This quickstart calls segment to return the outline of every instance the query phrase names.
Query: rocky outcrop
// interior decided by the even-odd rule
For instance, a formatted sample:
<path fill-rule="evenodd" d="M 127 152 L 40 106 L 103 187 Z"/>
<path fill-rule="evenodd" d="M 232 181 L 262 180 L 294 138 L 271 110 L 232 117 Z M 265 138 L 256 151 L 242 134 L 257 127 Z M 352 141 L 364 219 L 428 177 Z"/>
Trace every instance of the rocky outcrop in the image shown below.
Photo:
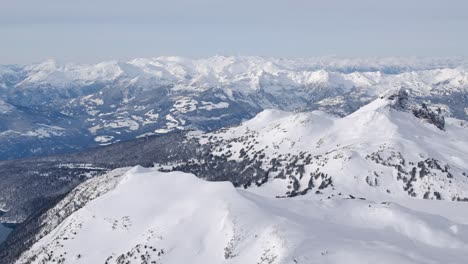
<path fill-rule="evenodd" d="M 439 107 L 436 111 L 434 111 L 430 110 L 425 103 L 422 103 L 421 107 L 417 109 L 413 109 L 412 112 L 415 116 L 428 122 L 432 124 L 441 130 L 445 130 L 445 119 Z"/>

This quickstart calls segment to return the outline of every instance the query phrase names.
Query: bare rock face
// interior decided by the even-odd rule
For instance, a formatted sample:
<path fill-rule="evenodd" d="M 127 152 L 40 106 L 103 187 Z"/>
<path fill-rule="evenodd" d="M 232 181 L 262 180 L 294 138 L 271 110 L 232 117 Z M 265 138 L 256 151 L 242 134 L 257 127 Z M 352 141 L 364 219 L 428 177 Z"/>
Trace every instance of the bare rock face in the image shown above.
<path fill-rule="evenodd" d="M 401 111 L 411 111 L 416 118 L 422 119 L 435 126 L 441 130 L 445 130 L 445 119 L 442 112 L 440 108 L 435 111 L 431 110 L 424 102 L 419 104 L 411 97 L 406 89 L 401 88 L 395 92 L 392 92 L 385 96 L 382 96 L 382 98 L 386 98 L 389 100 L 393 101 L 391 108 Z"/>
<path fill-rule="evenodd" d="M 434 125 L 441 130 L 445 130 L 445 119 L 441 112 L 440 108 L 437 109 L 437 113 L 429 109 L 425 103 L 422 103 L 421 108 L 417 109 L 413 109 L 412 112 L 415 116 L 421 119 L 423 119 L 430 123 Z"/>
<path fill-rule="evenodd" d="M 394 101 L 394 103 L 390 106 L 394 109 L 402 111 L 406 111 L 411 108 L 411 106 L 410 97 L 408 92 L 406 89 L 400 88 L 402 89 L 399 89 L 395 92 L 391 92 L 391 93 L 385 96 L 388 100 Z"/>

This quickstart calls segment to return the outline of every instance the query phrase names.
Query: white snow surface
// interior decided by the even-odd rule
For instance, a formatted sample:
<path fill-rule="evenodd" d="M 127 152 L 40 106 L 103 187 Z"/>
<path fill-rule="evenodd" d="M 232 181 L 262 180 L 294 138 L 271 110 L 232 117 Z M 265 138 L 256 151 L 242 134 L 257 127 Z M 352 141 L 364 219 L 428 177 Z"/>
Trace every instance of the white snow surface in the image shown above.
<path fill-rule="evenodd" d="M 178 172 L 163 173 L 153 169 L 135 167 L 123 174 L 115 173 L 106 181 L 92 179 L 78 188 L 92 190 L 96 188 L 108 191 L 76 211 L 40 240 L 15 263 L 166 263 L 170 264 L 193 263 L 342 263 L 350 264 L 381 263 L 465 263 L 468 256 L 468 204 L 442 201 L 403 199 L 388 200 L 384 197 L 368 200 L 335 198 L 329 199 L 319 199 L 315 196 L 303 196 L 286 199 L 277 199 L 241 189 L 237 189 L 227 182 L 206 182 L 190 174 Z"/>
<path fill-rule="evenodd" d="M 61 64 L 51 60 L 38 64 L 23 66 L 26 77 L 15 86 L 22 87 L 45 85 L 58 88 L 63 87 L 84 86 L 99 83 L 110 83 L 118 81 L 129 83 L 150 84 L 155 80 L 161 85 L 166 84 L 173 84 L 175 89 L 203 91 L 208 89 L 221 87 L 227 90 L 232 90 L 244 93 L 255 92 L 264 88 L 271 92 L 307 87 L 328 86 L 346 90 L 356 87 L 367 90 L 377 94 L 394 87 L 405 86 L 413 87 L 418 93 L 427 93 L 433 90 L 433 85 L 444 84 L 445 89 L 466 91 L 468 87 L 468 64 L 464 59 L 449 58 L 445 59 L 385 58 L 356 59 L 334 58 L 287 59 L 243 56 L 215 56 L 207 58 L 192 59 L 180 57 L 162 57 L 134 59 L 126 62 L 108 61 L 95 64 L 81 64 L 71 63 Z"/>

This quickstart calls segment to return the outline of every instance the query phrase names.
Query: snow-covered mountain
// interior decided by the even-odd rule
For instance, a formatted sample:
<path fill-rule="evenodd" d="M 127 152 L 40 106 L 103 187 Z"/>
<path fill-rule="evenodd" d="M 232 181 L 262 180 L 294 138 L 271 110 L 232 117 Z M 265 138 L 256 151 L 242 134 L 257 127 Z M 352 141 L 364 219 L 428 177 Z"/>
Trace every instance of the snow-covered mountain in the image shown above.
<path fill-rule="evenodd" d="M 232 161 L 243 164 L 255 164 L 263 173 L 251 172 L 251 182 L 237 182 L 238 184 L 257 185 L 261 190 L 265 184 L 273 186 L 268 191 L 274 190 L 273 196 L 281 197 L 294 196 L 311 192 L 329 195 L 347 195 L 371 197 L 373 193 L 385 193 L 395 196 L 408 196 L 429 199 L 468 200 L 468 129 L 466 121 L 440 117 L 425 106 L 412 105 L 405 91 L 392 91 L 345 117 L 339 118 L 319 111 L 299 113 L 284 112 L 279 110 L 266 110 L 239 126 L 220 130 L 210 133 L 190 132 L 188 138 L 196 139 L 202 146 L 209 146 L 210 159 Z M 208 162 L 205 157 L 184 162 L 165 163 L 159 165 L 162 169 L 177 170 Z M 213 170 L 217 169 L 214 163 Z"/>
<path fill-rule="evenodd" d="M 468 198 L 468 122 L 445 116 L 442 110 L 426 104 L 421 104 L 405 89 L 390 90 L 346 117 L 339 117 L 322 111 L 288 112 L 280 110 L 265 110 L 240 125 L 220 129 L 212 132 L 190 131 L 143 138 L 67 155 L 0 162 L 0 204 L 5 213 L 1 221 L 21 224 L 0 247 L 0 258 L 10 263 L 46 263 L 53 261 L 63 263 L 175 263 L 188 258 L 197 263 L 275 263 L 364 263 L 372 261 L 395 263 L 464 263 L 468 249 L 468 215 L 459 212 L 466 211 Z M 140 163 L 150 168 L 126 168 Z"/>
<path fill-rule="evenodd" d="M 0 66 L 0 142 L 3 147 L 0 151 L 0 159 L 59 153 L 179 130 L 193 129 L 210 131 L 226 126 L 235 125 L 254 116 L 265 109 L 276 109 L 288 111 L 320 110 L 341 116 L 348 115 L 389 89 L 405 87 L 418 103 L 424 102 L 431 107 L 440 107 L 444 115 L 468 120 L 468 84 L 467 61 L 463 59 L 347 59 L 330 58 L 298 59 L 293 60 L 255 57 L 231 57 L 217 56 L 212 58 L 192 59 L 176 57 L 164 57 L 132 60 L 127 62 L 112 61 L 89 65 L 77 64 L 62 64 L 52 61 L 27 66 Z"/>
<path fill-rule="evenodd" d="M 310 197 L 298 199 L 276 199 L 240 189 L 236 189 L 228 182 L 208 182 L 197 179 L 194 175 L 177 172 L 163 173 L 156 170 L 136 167 L 126 172 L 122 169 L 91 180 L 81 185 L 54 207 L 44 214 L 40 230 L 31 239 L 34 243 L 15 263 L 120 263 L 247 263 L 465 263 L 468 256 L 468 204 L 436 201 L 384 200 L 389 198 L 370 200 L 350 199 L 346 197 L 321 200 Z"/>
<path fill-rule="evenodd" d="M 102 174 L 111 169 L 134 165 L 155 166 L 164 171 L 184 171 L 210 181 L 230 181 L 237 187 L 256 188 L 272 197 L 290 197 L 312 193 L 323 197 L 336 196 L 370 197 L 374 194 L 395 197 L 414 197 L 427 199 L 468 200 L 468 152 L 468 126 L 466 121 L 453 118 L 445 118 L 441 110 L 417 103 L 405 90 L 396 90 L 383 95 L 351 114 L 344 117 L 333 116 L 322 111 L 300 112 L 287 112 L 279 110 L 265 110 L 252 119 L 239 125 L 210 132 L 191 131 L 144 138 L 68 155 L 0 162 L 0 204 L 8 211 L 0 220 L 9 223 L 23 222 L 36 208 L 39 204 L 46 204 L 54 197 L 59 197 L 87 178 Z"/>

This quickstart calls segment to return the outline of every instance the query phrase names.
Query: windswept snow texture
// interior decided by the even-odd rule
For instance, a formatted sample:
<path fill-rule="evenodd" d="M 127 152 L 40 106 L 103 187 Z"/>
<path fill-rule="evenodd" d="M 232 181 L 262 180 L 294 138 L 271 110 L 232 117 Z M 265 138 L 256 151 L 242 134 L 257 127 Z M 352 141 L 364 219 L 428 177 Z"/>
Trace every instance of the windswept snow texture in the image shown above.
<path fill-rule="evenodd" d="M 277 109 L 287 111 L 319 110 L 341 116 L 348 115 L 389 89 L 405 87 L 418 103 L 424 102 L 430 107 L 439 107 L 445 116 L 468 120 L 468 62 L 462 59 L 352 59 L 322 58 L 293 60 L 255 57 L 217 57 L 194 59 L 175 57 L 141 58 L 125 62 L 110 61 L 91 65 L 62 64 L 52 61 L 27 66 L 0 66 L 0 159 L 55 154 L 152 135 L 190 129 L 212 131 L 227 126 L 236 125 L 251 118 L 264 109 Z"/>
<path fill-rule="evenodd" d="M 337 198 L 321 200 L 312 195 L 286 199 L 276 199 L 233 187 L 230 182 L 207 182 L 199 179 L 193 175 L 179 172 L 162 173 L 154 169 L 136 167 L 106 183 L 93 181 L 83 183 L 81 188 L 91 191 L 94 187 L 109 190 L 100 196 L 89 201 L 58 224 L 47 224 L 53 229 L 34 239 L 39 239 L 29 250 L 22 254 L 16 264 L 31 263 L 185 263 L 301 263 L 344 263 L 348 264 L 377 263 L 465 263 L 468 256 L 468 204 L 436 201 L 383 200 L 379 198 L 368 200 Z M 64 201 L 75 199 L 72 193 Z"/>

